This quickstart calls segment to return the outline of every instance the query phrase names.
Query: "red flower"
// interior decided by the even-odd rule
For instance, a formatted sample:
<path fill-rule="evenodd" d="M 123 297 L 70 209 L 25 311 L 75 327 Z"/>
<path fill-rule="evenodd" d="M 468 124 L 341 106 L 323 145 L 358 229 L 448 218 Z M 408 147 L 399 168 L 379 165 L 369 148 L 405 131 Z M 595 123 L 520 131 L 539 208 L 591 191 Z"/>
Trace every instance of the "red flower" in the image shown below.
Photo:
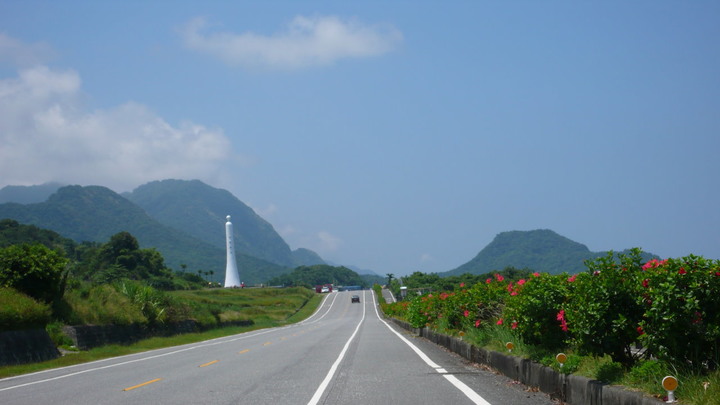
<path fill-rule="evenodd" d="M 503 319 L 501 318 L 495 323 L 498 325 L 503 325 Z"/>
<path fill-rule="evenodd" d="M 501 275 L 497 273 L 495 273 L 495 278 L 498 279 L 496 280 L 501 282 L 504 281 L 504 277 Z"/>
<path fill-rule="evenodd" d="M 642 269 L 645 270 L 652 268 L 656 268 L 665 265 L 667 262 L 667 260 L 658 261 L 657 259 L 652 259 L 642 266 Z"/>
<path fill-rule="evenodd" d="M 678 270 L 678 274 L 685 274 L 687 273 L 685 269 L 682 267 Z"/>
<path fill-rule="evenodd" d="M 480 326 L 481 322 L 480 320 L 476 320 L 475 322 L 475 326 L 476 328 Z"/>
<path fill-rule="evenodd" d="M 507 289 L 508 292 L 513 292 L 513 283 L 512 281 L 508 284 Z"/>
<path fill-rule="evenodd" d="M 702 315 L 701 313 L 696 311 L 694 314 L 694 318 L 692 321 L 693 324 L 697 324 L 702 322 Z"/>
<path fill-rule="evenodd" d="M 463 282 L 462 282 L 458 285 L 461 287 L 465 287 L 465 283 Z"/>
<path fill-rule="evenodd" d="M 464 314 L 464 317 L 468 317 L 469 315 L 469 311 L 467 310 L 465 310 L 463 314 Z"/>
<path fill-rule="evenodd" d="M 568 330 L 567 322 L 566 321 L 564 315 L 565 315 L 565 311 L 564 310 L 560 310 L 557 315 L 557 320 L 560 321 L 561 325 L 561 329 L 565 332 L 569 331 Z"/>
<path fill-rule="evenodd" d="M 640 326 L 639 325 L 636 329 L 639 335 L 641 335 L 645 334 L 645 333 L 642 327 Z"/>
<path fill-rule="evenodd" d="M 540 277 L 540 273 L 538 272 L 534 272 L 532 275 L 535 277 Z"/>
<path fill-rule="evenodd" d="M 576 279 L 577 275 L 573 275 L 566 280 L 569 282 L 574 282 Z"/>
<path fill-rule="evenodd" d="M 649 281 L 648 279 L 644 279 L 642 282 L 642 286 L 645 288 L 648 288 L 649 286 Z"/>
<path fill-rule="evenodd" d="M 486 280 L 486 284 L 490 284 L 492 281 L 492 279 L 491 278 L 487 278 Z"/>
<path fill-rule="evenodd" d="M 526 280 L 522 279 L 520 279 L 517 283 L 517 285 L 524 285 L 526 282 Z"/>
<path fill-rule="evenodd" d="M 511 327 L 511 329 L 516 329 L 518 325 L 517 321 L 513 321 L 515 322 L 512 322 Z"/>

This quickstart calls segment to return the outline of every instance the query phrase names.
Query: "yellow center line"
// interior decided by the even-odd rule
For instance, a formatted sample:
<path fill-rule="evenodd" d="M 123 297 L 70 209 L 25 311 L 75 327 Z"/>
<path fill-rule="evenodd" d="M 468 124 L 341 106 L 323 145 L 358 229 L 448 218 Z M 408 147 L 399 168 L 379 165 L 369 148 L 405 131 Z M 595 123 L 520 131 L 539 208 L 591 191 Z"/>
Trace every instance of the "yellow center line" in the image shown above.
<path fill-rule="evenodd" d="M 212 361 L 201 365 L 198 367 L 205 367 L 219 362 L 219 360 L 214 360 Z"/>
<path fill-rule="evenodd" d="M 151 380 L 134 386 L 123 389 L 123 391 L 128 391 L 153 383 L 160 381 L 163 378 L 156 378 L 158 379 Z"/>
<path fill-rule="evenodd" d="M 266 342 L 262 345 L 265 346 L 270 345 L 273 343 L 271 342 Z"/>
<path fill-rule="evenodd" d="M 242 354 L 246 353 L 250 351 L 249 349 L 244 349 L 246 350 L 241 350 L 243 351 L 238 352 L 238 354 Z"/>

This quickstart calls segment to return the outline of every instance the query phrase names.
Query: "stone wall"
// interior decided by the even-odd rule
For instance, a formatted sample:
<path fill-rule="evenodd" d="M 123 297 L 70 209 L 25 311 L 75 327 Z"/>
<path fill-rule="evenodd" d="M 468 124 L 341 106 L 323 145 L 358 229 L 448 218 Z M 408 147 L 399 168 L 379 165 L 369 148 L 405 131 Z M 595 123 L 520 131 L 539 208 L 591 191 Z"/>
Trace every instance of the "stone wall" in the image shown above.
<path fill-rule="evenodd" d="M 52 340 L 44 329 L 36 329 L 34 330 L 12 331 L 0 332 L 0 366 L 13 365 L 44 361 L 54 359 L 60 356 L 60 354 Z"/>
<path fill-rule="evenodd" d="M 75 346 L 81 350 L 85 350 L 109 344 L 130 344 L 143 339 L 156 336 L 169 336 L 186 333 L 196 332 L 208 329 L 203 327 L 195 321 L 191 320 L 176 322 L 178 323 L 156 325 L 152 327 L 137 324 L 129 325 L 90 325 L 68 326 L 63 326 L 63 332 L 73 340 Z M 233 322 L 228 322 L 217 325 L 216 327 L 235 326 L 248 326 L 253 324 L 253 321 L 237 321 Z"/>

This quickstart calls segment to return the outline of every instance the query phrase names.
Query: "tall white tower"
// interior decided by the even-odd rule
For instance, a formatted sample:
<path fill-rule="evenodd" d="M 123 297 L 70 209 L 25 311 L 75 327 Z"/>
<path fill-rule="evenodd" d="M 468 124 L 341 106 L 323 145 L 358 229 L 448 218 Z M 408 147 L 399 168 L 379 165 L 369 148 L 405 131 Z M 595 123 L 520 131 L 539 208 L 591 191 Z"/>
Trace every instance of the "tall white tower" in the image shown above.
<path fill-rule="evenodd" d="M 240 287 L 241 285 L 239 277 L 239 273 L 237 268 L 234 249 L 233 230 L 232 224 L 230 220 L 231 218 L 229 214 L 226 218 L 227 221 L 225 225 L 226 235 L 226 247 L 227 255 L 224 287 Z"/>

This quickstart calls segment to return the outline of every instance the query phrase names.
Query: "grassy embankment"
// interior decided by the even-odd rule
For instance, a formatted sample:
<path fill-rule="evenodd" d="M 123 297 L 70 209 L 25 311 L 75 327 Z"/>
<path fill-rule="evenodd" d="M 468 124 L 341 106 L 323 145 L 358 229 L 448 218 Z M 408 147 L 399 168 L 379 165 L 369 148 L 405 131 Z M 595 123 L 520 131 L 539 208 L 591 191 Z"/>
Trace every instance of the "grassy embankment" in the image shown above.
<path fill-rule="evenodd" d="M 182 334 L 169 337 L 156 337 L 142 340 L 130 345 L 110 345 L 67 354 L 55 360 L 39 363 L 0 367 L 0 378 L 71 365 L 172 346 L 187 344 L 260 329 L 281 326 L 298 322 L 310 316 L 317 308 L 323 296 L 305 288 L 266 289 L 215 289 L 171 292 L 167 293 L 177 302 L 183 303 L 190 307 L 196 316 L 217 319 L 223 322 L 242 319 L 254 321 L 251 326 L 234 326 L 214 328 L 203 332 Z M 207 320 L 197 319 L 201 324 L 208 324 Z"/>

